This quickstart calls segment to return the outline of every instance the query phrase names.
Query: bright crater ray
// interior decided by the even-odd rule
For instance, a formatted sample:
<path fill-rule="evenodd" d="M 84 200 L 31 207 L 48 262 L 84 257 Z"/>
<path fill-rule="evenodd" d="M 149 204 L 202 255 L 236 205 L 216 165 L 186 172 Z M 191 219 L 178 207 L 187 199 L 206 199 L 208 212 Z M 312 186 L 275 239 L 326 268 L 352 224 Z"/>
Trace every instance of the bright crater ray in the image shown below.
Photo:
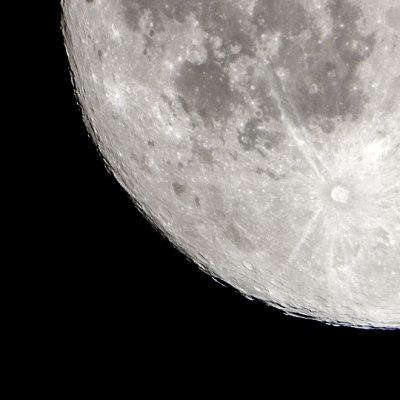
<path fill-rule="evenodd" d="M 301 315 L 331 323 L 361 327 L 400 328 L 400 66 L 400 8 L 397 1 L 325 0 L 70 0 L 63 2 L 65 40 L 77 91 L 89 130 L 115 176 L 147 216 L 184 252 L 209 273 L 227 282 L 248 296 L 256 297 L 291 314 Z"/>

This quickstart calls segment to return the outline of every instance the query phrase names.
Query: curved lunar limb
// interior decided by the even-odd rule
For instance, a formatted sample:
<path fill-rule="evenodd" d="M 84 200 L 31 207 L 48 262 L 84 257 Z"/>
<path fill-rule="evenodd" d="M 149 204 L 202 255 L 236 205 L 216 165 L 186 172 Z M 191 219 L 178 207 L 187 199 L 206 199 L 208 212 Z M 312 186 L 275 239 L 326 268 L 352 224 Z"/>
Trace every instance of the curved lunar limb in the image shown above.
<path fill-rule="evenodd" d="M 63 30 L 77 92 L 88 128 L 112 172 L 142 210 L 171 241 L 206 271 L 246 294 L 290 313 L 331 323 L 366 328 L 400 328 L 400 45 L 400 7 L 396 0 L 326 0 L 63 0 Z"/>

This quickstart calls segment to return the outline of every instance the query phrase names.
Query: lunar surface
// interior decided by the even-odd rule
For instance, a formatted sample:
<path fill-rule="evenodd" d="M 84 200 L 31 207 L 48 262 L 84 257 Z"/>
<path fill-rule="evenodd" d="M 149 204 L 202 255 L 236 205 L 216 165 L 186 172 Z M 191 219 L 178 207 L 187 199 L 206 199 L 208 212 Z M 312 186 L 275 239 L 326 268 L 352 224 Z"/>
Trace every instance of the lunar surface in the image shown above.
<path fill-rule="evenodd" d="M 87 126 L 107 165 L 141 210 L 177 247 L 211 275 L 229 284 L 245 295 L 282 309 L 289 314 L 307 317 L 334 324 L 366 328 L 400 328 L 400 3 L 396 0 L 63 0 L 63 29 L 74 82 Z"/>

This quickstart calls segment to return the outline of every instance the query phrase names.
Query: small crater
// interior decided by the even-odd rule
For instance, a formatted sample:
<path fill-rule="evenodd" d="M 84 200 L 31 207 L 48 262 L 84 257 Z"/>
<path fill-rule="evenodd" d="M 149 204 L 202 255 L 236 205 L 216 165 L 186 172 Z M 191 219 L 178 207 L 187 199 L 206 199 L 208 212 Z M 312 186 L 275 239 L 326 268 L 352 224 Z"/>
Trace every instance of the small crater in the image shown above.
<path fill-rule="evenodd" d="M 254 89 L 252 93 L 252 97 L 259 106 L 259 110 L 256 110 L 257 116 L 259 119 L 262 115 L 266 119 L 271 118 L 275 120 L 279 120 L 282 114 L 277 101 L 276 98 L 271 95 L 267 84 L 259 80 L 252 85 Z"/>
<path fill-rule="evenodd" d="M 247 151 L 250 150 L 254 150 L 256 145 L 257 140 L 260 133 L 259 130 L 262 124 L 261 120 L 255 118 L 248 120 L 245 126 L 243 131 L 238 131 L 239 135 L 238 138 L 239 142 L 243 149 Z"/>

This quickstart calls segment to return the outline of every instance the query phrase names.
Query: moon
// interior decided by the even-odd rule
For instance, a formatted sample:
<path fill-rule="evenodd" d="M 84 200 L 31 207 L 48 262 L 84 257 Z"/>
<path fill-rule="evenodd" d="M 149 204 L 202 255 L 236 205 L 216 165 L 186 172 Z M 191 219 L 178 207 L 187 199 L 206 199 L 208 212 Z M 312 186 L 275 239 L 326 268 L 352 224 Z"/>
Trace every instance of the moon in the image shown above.
<path fill-rule="evenodd" d="M 258 299 L 291 315 L 310 318 L 330 324 L 365 328 L 400 329 L 400 6 L 396 0 L 294 0 L 63 0 L 62 25 L 75 88 L 87 127 L 107 166 L 143 213 L 172 243 L 206 272 L 232 286 L 245 296 Z"/>

